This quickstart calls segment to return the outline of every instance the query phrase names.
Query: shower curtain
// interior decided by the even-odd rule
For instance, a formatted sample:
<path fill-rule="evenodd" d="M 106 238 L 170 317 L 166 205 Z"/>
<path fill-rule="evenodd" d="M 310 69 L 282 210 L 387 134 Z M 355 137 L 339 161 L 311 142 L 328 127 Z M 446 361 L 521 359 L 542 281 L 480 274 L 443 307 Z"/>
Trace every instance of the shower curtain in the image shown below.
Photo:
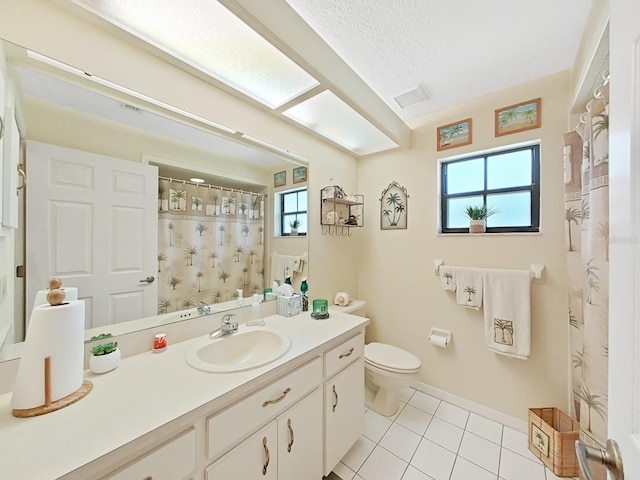
<path fill-rule="evenodd" d="M 159 222 L 158 274 L 158 314 L 197 307 L 200 302 L 211 304 L 237 299 L 239 288 L 244 297 L 264 291 L 264 198 L 262 194 L 234 190 L 221 187 L 198 186 L 184 183 L 180 181 L 160 179 L 158 195 Z"/>
<path fill-rule="evenodd" d="M 596 89 L 594 100 L 590 101 L 577 129 L 565 135 L 565 200 L 564 205 L 568 270 L 569 276 L 569 312 L 573 398 L 572 413 L 581 424 L 581 438 L 591 445 L 604 445 L 607 438 L 608 388 L 609 219 L 608 154 L 608 85 Z"/>

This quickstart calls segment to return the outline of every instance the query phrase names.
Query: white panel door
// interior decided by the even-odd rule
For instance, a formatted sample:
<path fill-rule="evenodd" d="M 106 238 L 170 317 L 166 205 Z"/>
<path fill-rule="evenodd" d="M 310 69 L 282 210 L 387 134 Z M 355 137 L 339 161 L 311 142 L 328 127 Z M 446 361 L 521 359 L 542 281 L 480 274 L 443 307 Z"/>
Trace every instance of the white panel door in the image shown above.
<path fill-rule="evenodd" d="M 640 473 L 640 223 L 640 21 L 640 2 L 636 0 L 610 0 L 610 68 L 611 74 L 610 105 L 610 283 L 609 382 L 609 437 L 618 442 L 621 448 L 626 479 L 640 479 Z"/>
<path fill-rule="evenodd" d="M 142 281 L 155 274 L 157 255 L 157 167 L 36 142 L 27 142 L 26 249 L 27 323 L 28 323 L 36 292 L 48 287 L 49 277 L 61 277 L 63 285 L 77 287 L 79 297 L 85 301 L 85 322 L 87 328 L 99 327 L 157 314 L 157 283 Z"/>

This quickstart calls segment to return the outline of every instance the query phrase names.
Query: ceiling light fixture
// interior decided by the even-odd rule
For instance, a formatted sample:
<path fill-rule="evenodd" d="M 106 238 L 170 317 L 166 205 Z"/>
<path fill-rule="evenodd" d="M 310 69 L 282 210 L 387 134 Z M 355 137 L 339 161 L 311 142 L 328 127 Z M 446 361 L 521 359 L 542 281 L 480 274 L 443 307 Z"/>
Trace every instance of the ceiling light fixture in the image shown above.
<path fill-rule="evenodd" d="M 190 181 L 197 184 L 200 183 L 204 183 L 205 181 L 204 179 L 195 177 L 194 178 L 190 178 Z"/>
<path fill-rule="evenodd" d="M 46 56 L 27 49 L 27 56 L 32 59 L 66 72 L 70 73 L 111 89 L 159 107 L 190 119 L 201 123 L 230 134 L 235 134 L 236 131 L 219 124 L 210 121 L 202 117 L 173 106 L 166 103 L 117 84 L 110 81 L 75 68 Z"/>

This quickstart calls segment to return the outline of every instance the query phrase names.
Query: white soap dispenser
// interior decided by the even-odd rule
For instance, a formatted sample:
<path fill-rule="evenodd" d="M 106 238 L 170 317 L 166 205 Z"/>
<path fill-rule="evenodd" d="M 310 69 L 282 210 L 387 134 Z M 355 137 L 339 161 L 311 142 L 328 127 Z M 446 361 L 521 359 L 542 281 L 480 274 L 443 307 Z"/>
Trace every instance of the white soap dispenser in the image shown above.
<path fill-rule="evenodd" d="M 261 311 L 260 304 L 262 300 L 262 295 L 258 294 L 253 294 L 253 296 L 250 314 L 249 320 L 247 322 L 247 326 L 264 326 L 265 324 L 264 318 L 262 316 Z"/>

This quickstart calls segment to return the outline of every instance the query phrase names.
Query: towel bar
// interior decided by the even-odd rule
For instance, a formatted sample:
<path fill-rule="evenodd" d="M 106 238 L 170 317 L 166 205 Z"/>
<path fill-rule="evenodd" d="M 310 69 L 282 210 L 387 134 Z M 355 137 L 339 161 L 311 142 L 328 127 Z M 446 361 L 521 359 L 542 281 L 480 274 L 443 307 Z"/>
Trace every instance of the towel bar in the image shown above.
<path fill-rule="evenodd" d="M 532 280 L 542 280 L 542 275 L 545 268 L 545 264 L 530 264 L 530 275 Z M 439 276 L 440 267 L 444 265 L 444 260 L 440 259 L 434 259 L 434 266 L 435 276 Z"/>

